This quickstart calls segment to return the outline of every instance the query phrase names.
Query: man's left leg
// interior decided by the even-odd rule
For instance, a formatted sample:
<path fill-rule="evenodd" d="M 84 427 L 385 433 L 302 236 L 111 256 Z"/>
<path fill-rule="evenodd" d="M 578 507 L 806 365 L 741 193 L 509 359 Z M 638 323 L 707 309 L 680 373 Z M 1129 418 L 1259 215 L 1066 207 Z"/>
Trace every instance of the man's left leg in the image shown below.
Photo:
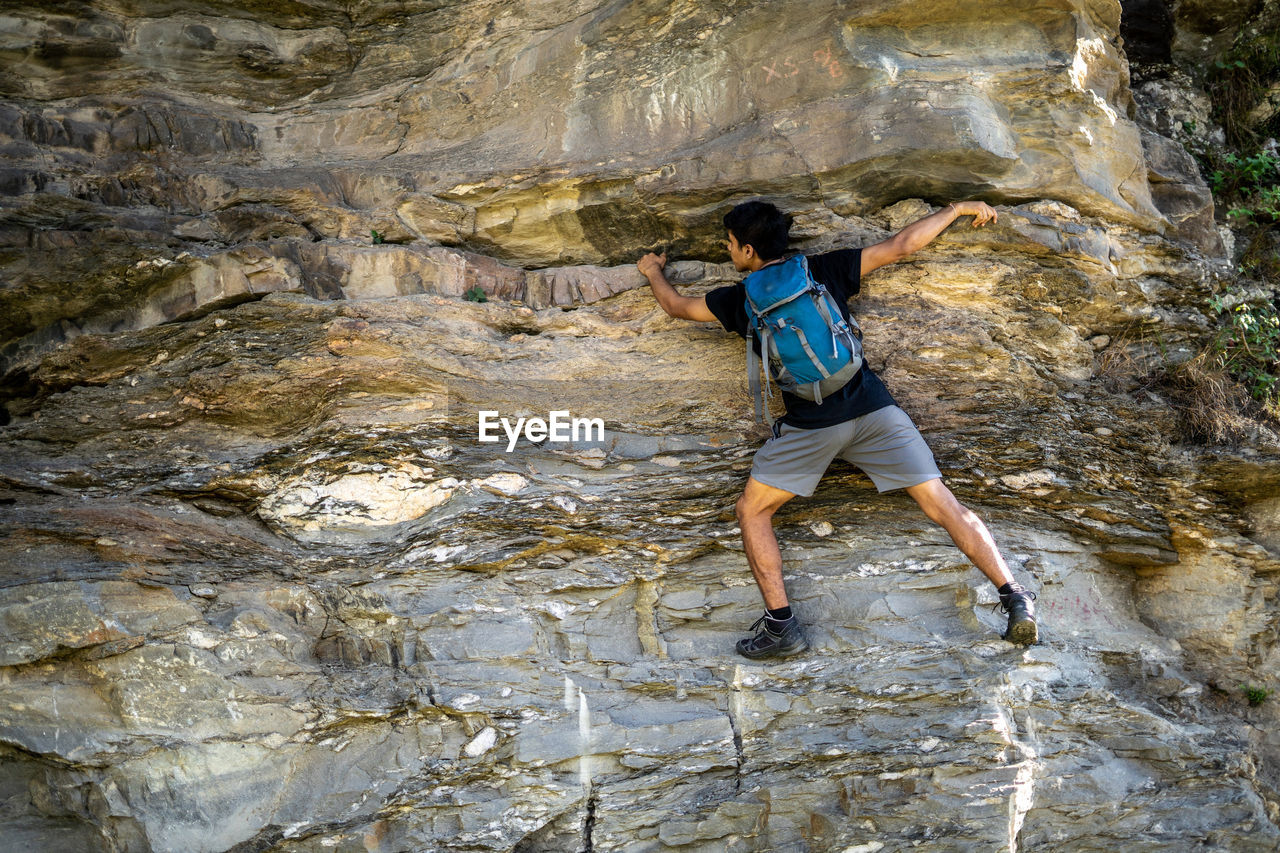
<path fill-rule="evenodd" d="M 932 479 L 906 489 L 907 493 L 915 500 L 930 519 L 944 527 L 956 545 L 997 588 L 1003 608 L 1010 616 L 1004 637 L 1012 642 L 1023 644 L 1036 643 L 1038 633 L 1034 617 L 1033 594 L 1015 582 L 986 525 L 977 515 L 960 503 L 940 479 Z"/>
<path fill-rule="evenodd" d="M 980 518 L 957 500 L 941 479 L 932 479 L 906 489 L 907 493 L 915 500 L 930 519 L 944 527 L 956 545 L 995 586 L 999 587 L 1012 582 L 1013 578 L 988 529 Z"/>

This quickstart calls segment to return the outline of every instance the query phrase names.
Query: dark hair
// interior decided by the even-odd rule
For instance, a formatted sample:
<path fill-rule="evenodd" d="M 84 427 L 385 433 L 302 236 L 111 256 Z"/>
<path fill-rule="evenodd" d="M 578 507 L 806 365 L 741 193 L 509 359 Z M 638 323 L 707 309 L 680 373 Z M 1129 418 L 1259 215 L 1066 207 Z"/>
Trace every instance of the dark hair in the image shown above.
<path fill-rule="evenodd" d="M 760 201 L 749 201 L 737 205 L 723 217 L 723 225 L 736 239 L 739 246 L 751 245 L 760 258 L 767 261 L 779 258 L 785 253 L 789 242 L 789 231 L 792 221 L 791 217 L 783 213 L 772 203 Z"/>

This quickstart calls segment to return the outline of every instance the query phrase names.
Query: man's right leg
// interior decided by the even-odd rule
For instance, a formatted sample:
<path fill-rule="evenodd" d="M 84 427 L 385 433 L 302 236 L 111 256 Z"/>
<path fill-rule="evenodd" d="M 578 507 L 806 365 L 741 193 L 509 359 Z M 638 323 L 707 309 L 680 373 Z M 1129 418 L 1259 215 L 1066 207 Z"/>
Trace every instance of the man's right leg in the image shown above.
<path fill-rule="evenodd" d="M 815 429 L 798 428 L 781 422 L 774 424 L 774 435 L 755 453 L 750 477 L 736 508 L 745 551 L 767 611 L 752 627 L 753 631 L 764 626 L 759 633 L 738 643 L 737 652 L 752 659 L 790 655 L 802 651 L 809 646 L 798 620 L 791 614 L 782 574 L 782 561 L 772 522 L 774 512 L 796 495 L 812 495 L 834 455 L 849 441 L 850 423 Z"/>
<path fill-rule="evenodd" d="M 736 503 L 736 512 L 748 561 L 767 609 L 771 610 L 789 606 L 784 584 L 780 551 L 772 523 L 773 515 L 781 506 L 794 497 L 793 493 L 767 485 L 753 478 L 749 478 L 743 493 Z"/>
<path fill-rule="evenodd" d="M 763 629 L 753 637 L 740 640 L 737 645 L 738 653 L 753 659 L 788 656 L 808 649 L 808 642 L 798 621 L 794 616 L 779 620 L 770 615 L 784 608 L 789 612 L 789 604 L 782 572 L 782 560 L 772 522 L 773 514 L 796 494 L 763 483 L 751 477 L 735 508 L 748 561 L 764 601 L 767 614 L 752 626 L 752 631 L 764 624 Z"/>

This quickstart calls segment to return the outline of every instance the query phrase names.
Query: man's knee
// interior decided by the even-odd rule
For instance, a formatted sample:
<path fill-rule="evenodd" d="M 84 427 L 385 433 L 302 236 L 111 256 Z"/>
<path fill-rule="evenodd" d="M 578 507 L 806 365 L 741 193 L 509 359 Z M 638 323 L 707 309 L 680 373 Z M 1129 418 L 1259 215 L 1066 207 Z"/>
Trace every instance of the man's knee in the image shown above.
<path fill-rule="evenodd" d="M 770 518 L 787 501 L 791 499 L 794 495 L 781 489 L 765 485 L 751 478 L 735 505 L 735 513 L 740 523 L 746 520 L 760 518 Z"/>
<path fill-rule="evenodd" d="M 928 517 L 936 523 L 945 524 L 952 520 L 960 520 L 969 515 L 969 511 L 955 498 L 953 494 L 938 478 L 911 488 L 908 491 Z"/>
<path fill-rule="evenodd" d="M 753 500 L 744 492 L 738 499 L 735 505 L 735 513 L 740 525 L 743 521 L 763 516 L 768 517 L 772 515 L 772 511 Z"/>

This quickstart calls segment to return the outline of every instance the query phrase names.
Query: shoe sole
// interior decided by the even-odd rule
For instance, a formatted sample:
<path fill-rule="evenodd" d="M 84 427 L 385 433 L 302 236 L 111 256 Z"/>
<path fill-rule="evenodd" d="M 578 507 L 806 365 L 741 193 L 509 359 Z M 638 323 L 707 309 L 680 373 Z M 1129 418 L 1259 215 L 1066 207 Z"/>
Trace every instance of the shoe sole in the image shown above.
<path fill-rule="evenodd" d="M 1035 644 L 1038 640 L 1038 632 L 1036 623 L 1032 620 L 1029 619 L 1010 625 L 1004 638 L 1013 644 L 1026 645 Z"/>

